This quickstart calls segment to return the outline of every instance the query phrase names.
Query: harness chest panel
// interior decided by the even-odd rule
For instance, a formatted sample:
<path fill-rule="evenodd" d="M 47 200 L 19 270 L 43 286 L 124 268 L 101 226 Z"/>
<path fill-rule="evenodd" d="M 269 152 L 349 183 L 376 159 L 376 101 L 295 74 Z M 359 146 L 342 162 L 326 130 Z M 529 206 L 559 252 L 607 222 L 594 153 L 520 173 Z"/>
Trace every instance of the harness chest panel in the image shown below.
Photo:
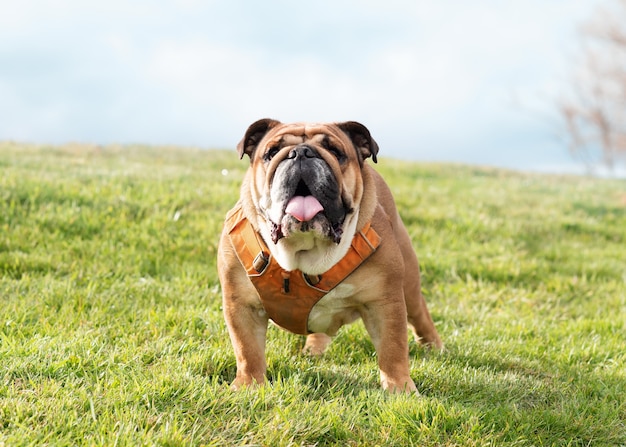
<path fill-rule="evenodd" d="M 382 240 L 368 222 L 362 230 L 356 233 L 347 254 L 329 270 L 321 275 L 307 275 L 298 270 L 290 271 L 283 270 L 273 257 L 263 239 L 259 236 L 243 213 L 239 203 L 226 217 L 226 227 L 238 257 L 259 295 L 262 304 L 270 319 L 280 326 L 294 333 L 304 335 L 310 333 L 308 329 L 308 316 L 317 302 L 346 278 L 374 252 Z"/>

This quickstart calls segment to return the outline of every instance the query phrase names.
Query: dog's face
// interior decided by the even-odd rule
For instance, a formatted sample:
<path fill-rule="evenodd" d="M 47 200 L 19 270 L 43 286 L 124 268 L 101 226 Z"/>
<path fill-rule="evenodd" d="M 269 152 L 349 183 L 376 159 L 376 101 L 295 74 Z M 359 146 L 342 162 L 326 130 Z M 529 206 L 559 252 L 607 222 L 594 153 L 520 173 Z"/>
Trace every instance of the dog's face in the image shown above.
<path fill-rule="evenodd" d="M 355 231 L 361 202 L 363 198 L 362 166 L 365 159 L 371 156 L 375 162 L 378 148 L 365 127 L 355 122 L 332 124 L 283 124 L 277 121 L 266 119 L 252 124 L 238 147 L 240 156 L 249 155 L 251 166 L 242 189 L 242 195 L 253 204 L 259 229 L 278 262 L 286 270 L 298 269 L 311 274 L 321 273 L 345 254 Z"/>

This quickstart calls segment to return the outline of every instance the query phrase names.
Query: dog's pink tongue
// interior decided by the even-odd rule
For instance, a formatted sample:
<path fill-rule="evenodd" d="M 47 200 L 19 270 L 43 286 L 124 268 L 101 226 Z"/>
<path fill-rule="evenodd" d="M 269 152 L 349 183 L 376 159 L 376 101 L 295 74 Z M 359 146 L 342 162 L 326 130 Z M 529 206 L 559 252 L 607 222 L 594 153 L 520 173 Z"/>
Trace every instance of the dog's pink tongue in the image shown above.
<path fill-rule="evenodd" d="M 310 195 L 305 197 L 301 196 L 294 196 L 288 203 L 285 211 L 300 221 L 303 222 L 311 220 L 316 214 L 323 210 L 323 207 L 317 199 L 314 196 Z"/>

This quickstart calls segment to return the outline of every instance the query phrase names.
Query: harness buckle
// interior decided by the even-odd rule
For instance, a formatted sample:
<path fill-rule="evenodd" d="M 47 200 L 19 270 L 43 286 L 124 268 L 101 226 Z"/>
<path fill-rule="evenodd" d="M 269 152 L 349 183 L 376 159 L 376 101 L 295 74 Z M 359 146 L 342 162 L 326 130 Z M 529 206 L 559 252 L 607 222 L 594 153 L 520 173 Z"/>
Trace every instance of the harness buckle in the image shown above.
<path fill-rule="evenodd" d="M 267 267 L 269 263 L 269 258 L 268 254 L 263 251 L 261 251 L 254 259 L 252 265 L 255 270 L 259 273 L 262 273 Z"/>
<path fill-rule="evenodd" d="M 306 282 L 311 286 L 315 286 L 320 283 L 321 279 L 321 276 L 319 275 L 311 275 L 305 274 L 303 275 Z"/>

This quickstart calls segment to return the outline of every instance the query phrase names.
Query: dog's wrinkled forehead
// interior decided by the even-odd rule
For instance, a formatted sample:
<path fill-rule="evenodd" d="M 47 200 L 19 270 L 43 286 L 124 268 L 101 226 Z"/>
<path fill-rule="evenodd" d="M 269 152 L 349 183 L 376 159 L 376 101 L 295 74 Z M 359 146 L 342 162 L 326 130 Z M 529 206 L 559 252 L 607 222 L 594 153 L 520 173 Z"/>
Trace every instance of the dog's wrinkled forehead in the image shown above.
<path fill-rule="evenodd" d="M 339 129 L 334 129 L 333 126 L 317 124 L 296 123 L 281 126 L 273 130 L 268 133 L 266 145 L 272 145 L 279 144 L 282 146 L 294 146 L 305 143 L 313 145 L 322 146 L 331 142 L 335 145 L 350 146 L 351 142 L 347 135 Z"/>
<path fill-rule="evenodd" d="M 296 146 L 303 143 L 316 144 L 320 144 L 325 135 L 321 134 L 317 134 L 313 135 L 302 132 L 295 132 L 287 130 L 278 132 L 274 135 L 270 135 L 266 145 L 274 145 L 278 143 L 283 147 L 288 146 Z"/>

